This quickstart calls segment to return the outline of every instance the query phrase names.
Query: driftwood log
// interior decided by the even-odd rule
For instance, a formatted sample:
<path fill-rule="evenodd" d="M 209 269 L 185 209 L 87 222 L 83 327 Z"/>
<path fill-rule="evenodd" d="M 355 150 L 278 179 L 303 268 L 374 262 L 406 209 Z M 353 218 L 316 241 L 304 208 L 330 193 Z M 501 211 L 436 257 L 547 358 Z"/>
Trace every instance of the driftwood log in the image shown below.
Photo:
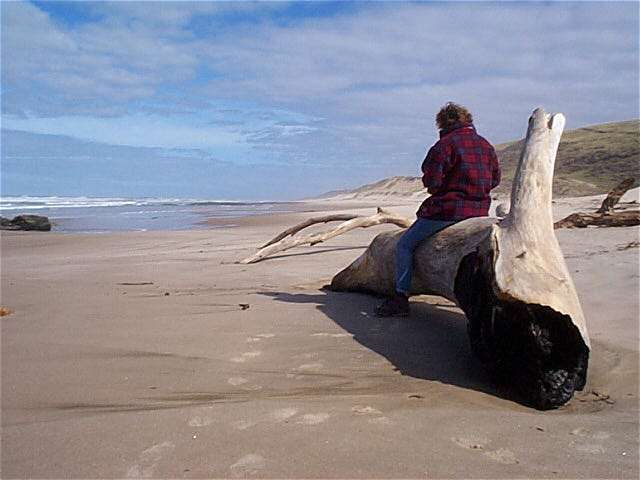
<path fill-rule="evenodd" d="M 640 211 L 636 210 L 630 210 L 628 211 L 617 211 L 609 213 L 592 213 L 582 212 L 574 213 L 555 223 L 554 227 L 557 229 L 562 228 L 584 228 L 589 226 L 606 227 L 622 227 L 640 225 Z"/>
<path fill-rule="evenodd" d="M 621 182 L 612 189 L 602 203 L 600 208 L 595 212 L 591 213 L 585 212 L 580 212 L 574 213 L 558 221 L 554 224 L 554 228 L 584 228 L 589 226 L 610 227 L 619 227 L 640 225 L 640 210 L 614 211 L 614 208 L 622 197 L 635 182 L 635 178 L 628 178 Z"/>
<path fill-rule="evenodd" d="M 471 345 L 475 353 L 499 381 L 514 386 L 525 402 L 541 409 L 555 408 L 567 402 L 575 392 L 585 386 L 590 344 L 585 319 L 571 278 L 555 235 L 552 214 L 552 182 L 556 153 L 565 122 L 563 114 L 548 115 L 540 108 L 532 114 L 512 189 L 510 211 L 503 220 L 484 217 L 465 220 L 446 228 L 421 244 L 415 252 L 411 294 L 438 294 L 457 303 L 466 314 Z M 361 256 L 332 279 L 330 288 L 339 291 L 356 291 L 387 295 L 394 293 L 394 268 L 395 246 L 403 231 L 380 233 Z"/>

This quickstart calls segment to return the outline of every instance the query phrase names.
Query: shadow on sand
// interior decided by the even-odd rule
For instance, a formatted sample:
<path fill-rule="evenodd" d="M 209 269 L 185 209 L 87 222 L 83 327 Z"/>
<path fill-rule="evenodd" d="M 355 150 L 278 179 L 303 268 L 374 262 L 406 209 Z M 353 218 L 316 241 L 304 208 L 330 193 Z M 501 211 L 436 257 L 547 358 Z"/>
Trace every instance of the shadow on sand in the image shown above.
<path fill-rule="evenodd" d="M 374 297 L 362 294 L 334 292 L 325 289 L 316 293 L 259 292 L 264 295 L 273 297 L 277 301 L 292 303 L 311 303 L 346 331 L 353 335 L 354 340 L 386 358 L 399 371 L 404 375 L 422 379 L 440 382 L 478 391 L 513 401 L 512 395 L 495 387 L 489 376 L 471 351 L 466 330 L 466 317 L 455 310 L 453 306 L 444 304 L 434 305 L 419 301 L 412 301 L 410 317 L 401 318 L 377 318 L 371 313 L 378 300 Z"/>

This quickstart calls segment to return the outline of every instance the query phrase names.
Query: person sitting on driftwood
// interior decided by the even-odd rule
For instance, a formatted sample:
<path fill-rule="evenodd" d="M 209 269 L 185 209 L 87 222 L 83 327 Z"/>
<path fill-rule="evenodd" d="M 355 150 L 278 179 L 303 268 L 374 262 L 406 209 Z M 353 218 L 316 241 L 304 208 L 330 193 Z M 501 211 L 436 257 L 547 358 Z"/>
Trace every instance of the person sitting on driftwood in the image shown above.
<path fill-rule="evenodd" d="M 471 217 L 487 216 L 490 205 L 490 191 L 500 183 L 500 168 L 494 147 L 485 139 L 476 133 L 471 113 L 463 106 L 450 102 L 440 109 L 436 116 L 436 123 L 439 130 L 440 139 L 430 148 L 422 165 L 422 182 L 431 196 L 424 201 L 417 212 L 417 220 L 410 226 L 397 243 L 396 252 L 395 295 L 387 299 L 375 309 L 376 316 L 409 316 L 409 300 L 412 272 L 413 254 L 420 242 L 452 224 Z"/>

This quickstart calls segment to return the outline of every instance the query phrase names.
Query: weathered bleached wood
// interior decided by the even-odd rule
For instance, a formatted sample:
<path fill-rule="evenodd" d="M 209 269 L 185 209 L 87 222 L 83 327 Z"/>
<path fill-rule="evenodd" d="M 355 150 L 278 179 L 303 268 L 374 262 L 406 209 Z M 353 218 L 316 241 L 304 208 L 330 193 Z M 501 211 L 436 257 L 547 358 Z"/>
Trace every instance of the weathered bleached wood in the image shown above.
<path fill-rule="evenodd" d="M 327 231 L 317 233 L 305 236 L 289 237 L 267 246 L 254 254 L 240 261 L 241 264 L 248 264 L 257 262 L 269 256 L 292 248 L 298 246 L 306 244 L 314 245 L 322 242 L 357 228 L 366 228 L 377 225 L 388 223 L 397 225 L 405 229 L 412 224 L 412 220 L 402 216 L 396 215 L 379 207 L 376 214 L 368 217 L 357 217 L 342 223 L 336 227 Z"/>
<path fill-rule="evenodd" d="M 316 224 L 323 223 L 327 223 L 335 221 L 347 221 L 355 218 L 362 217 L 362 215 L 348 214 L 334 214 L 318 217 L 313 217 L 287 229 L 280 233 L 271 240 L 260 247 L 263 248 L 276 243 L 288 236 L 292 236 L 303 229 Z"/>
<path fill-rule="evenodd" d="M 562 114 L 547 116 L 542 109 L 537 109 L 531 118 L 522 154 L 513 183 L 510 213 L 500 224 L 492 228 L 491 243 L 483 245 L 485 251 L 490 248 L 494 253 L 494 290 L 498 298 L 545 306 L 568 316 L 580 332 L 586 345 L 590 344 L 583 312 L 576 291 L 554 232 L 552 213 L 552 180 L 557 150 L 566 120 Z"/>
<path fill-rule="evenodd" d="M 453 224 L 421 243 L 415 252 L 414 269 L 412 277 L 411 293 L 415 295 L 424 294 L 440 295 L 455 302 L 456 298 L 454 291 L 455 280 L 459 264 L 465 256 L 475 251 L 479 244 L 489 236 L 491 226 L 499 219 L 486 217 L 477 217 Z M 405 230 L 394 232 L 384 232 L 376 236 L 365 252 L 349 266 L 333 277 L 331 284 L 333 290 L 360 291 L 388 296 L 395 292 L 395 245 Z"/>
<path fill-rule="evenodd" d="M 528 401 L 539 408 L 552 408 L 567 402 L 575 389 L 582 389 L 586 380 L 589 340 L 585 319 L 572 281 L 554 233 L 551 198 L 554 163 L 565 120 L 562 114 L 548 115 L 540 108 L 532 114 L 512 190 L 510 211 L 504 219 L 478 218 L 469 219 L 450 226 L 423 242 L 415 251 L 411 294 L 438 294 L 456 302 L 465 312 L 469 320 L 469 332 L 474 351 L 495 371 L 517 385 Z M 394 292 L 394 268 L 395 246 L 403 232 L 386 232 L 377 236 L 368 248 L 359 258 L 333 278 L 331 288 L 335 290 L 364 291 L 387 295 Z"/>

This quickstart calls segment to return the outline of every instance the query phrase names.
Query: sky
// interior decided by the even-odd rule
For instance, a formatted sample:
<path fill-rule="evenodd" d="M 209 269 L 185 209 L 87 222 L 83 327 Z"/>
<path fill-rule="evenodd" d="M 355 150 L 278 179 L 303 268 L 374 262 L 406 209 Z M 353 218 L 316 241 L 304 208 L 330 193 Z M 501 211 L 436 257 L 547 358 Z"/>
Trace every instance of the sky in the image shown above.
<path fill-rule="evenodd" d="M 55 2 L 3 1 L 1 5 L 1 90 L 2 147 L 0 195 L 34 195 L 168 197 L 244 200 L 286 200 L 312 196 L 330 190 L 349 188 L 394 175 L 417 175 L 427 149 L 438 139 L 433 117 L 446 101 L 460 102 L 472 111 L 478 132 L 494 144 L 522 138 L 529 114 L 535 107 L 566 114 L 567 128 L 639 118 L 639 4 L 635 2 Z"/>

